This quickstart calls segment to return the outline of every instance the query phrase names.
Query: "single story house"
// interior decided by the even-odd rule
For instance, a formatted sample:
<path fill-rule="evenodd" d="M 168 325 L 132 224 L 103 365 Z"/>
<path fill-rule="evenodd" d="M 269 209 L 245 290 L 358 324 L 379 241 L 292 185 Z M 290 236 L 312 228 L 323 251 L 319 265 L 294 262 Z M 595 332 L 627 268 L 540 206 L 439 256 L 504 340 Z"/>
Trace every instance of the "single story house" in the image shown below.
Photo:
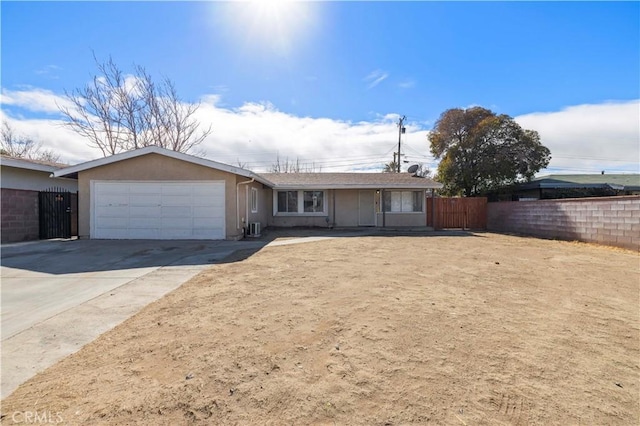
<path fill-rule="evenodd" d="M 0 159 L 0 184 L 1 190 L 0 201 L 1 217 L 0 226 L 1 243 L 8 243 L 39 239 L 39 192 L 55 187 L 76 193 L 79 184 L 76 179 L 54 178 L 50 177 L 52 173 L 66 166 L 65 165 L 26 159 L 9 157 L 2 155 Z"/>
<path fill-rule="evenodd" d="M 640 195 L 640 174 L 603 174 L 550 175 L 532 179 L 531 181 L 507 187 L 492 192 L 488 195 L 489 201 L 505 201 L 554 199 L 616 196 L 627 195 Z"/>
<path fill-rule="evenodd" d="M 77 179 L 79 203 L 79 237 L 101 239 L 238 239 L 247 234 L 260 234 L 260 228 L 268 226 L 283 227 L 304 226 L 311 227 L 354 227 L 363 226 L 424 227 L 427 223 L 425 196 L 443 185 L 426 178 L 414 177 L 407 173 L 257 173 L 237 167 L 153 146 L 149 146 L 54 171 L 52 177 Z"/>

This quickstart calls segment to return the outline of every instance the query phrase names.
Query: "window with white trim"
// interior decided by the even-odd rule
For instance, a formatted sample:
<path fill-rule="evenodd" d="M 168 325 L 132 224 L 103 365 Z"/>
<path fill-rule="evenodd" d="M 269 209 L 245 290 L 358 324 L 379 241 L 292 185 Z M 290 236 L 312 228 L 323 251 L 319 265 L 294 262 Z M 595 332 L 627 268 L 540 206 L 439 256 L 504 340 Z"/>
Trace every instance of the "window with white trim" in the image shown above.
<path fill-rule="evenodd" d="M 385 212 L 423 212 L 423 197 L 424 199 L 423 191 L 384 191 L 383 206 Z"/>
<path fill-rule="evenodd" d="M 256 188 L 251 188 L 250 201 L 251 212 L 254 213 L 258 213 L 258 189 Z"/>
<path fill-rule="evenodd" d="M 324 191 L 303 191 L 304 208 L 304 212 L 307 213 L 324 212 Z"/>
<path fill-rule="evenodd" d="M 279 214 L 322 215 L 327 213 L 326 196 L 326 191 L 322 190 L 315 190 L 311 191 L 303 190 L 289 190 L 285 191 L 277 191 L 274 199 L 276 206 L 275 213 Z"/>

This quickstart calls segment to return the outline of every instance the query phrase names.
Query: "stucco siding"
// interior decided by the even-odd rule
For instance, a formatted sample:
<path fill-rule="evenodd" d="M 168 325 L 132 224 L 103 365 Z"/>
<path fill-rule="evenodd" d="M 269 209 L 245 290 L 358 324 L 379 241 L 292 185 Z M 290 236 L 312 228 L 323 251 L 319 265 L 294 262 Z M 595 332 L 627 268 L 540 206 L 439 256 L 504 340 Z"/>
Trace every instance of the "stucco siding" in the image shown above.
<path fill-rule="evenodd" d="M 89 238 L 90 234 L 91 196 L 90 191 L 91 181 L 189 181 L 218 181 L 223 180 L 225 184 L 225 222 L 227 239 L 235 239 L 242 235 L 241 227 L 237 226 L 237 211 L 236 185 L 238 181 L 249 180 L 230 173 L 152 153 L 79 172 L 78 180 L 79 200 L 79 238 Z"/>
<path fill-rule="evenodd" d="M 10 167 L 3 165 L 0 169 L 0 179 L 2 188 L 18 189 L 22 190 L 37 191 L 45 190 L 51 187 L 60 187 L 72 192 L 77 192 L 78 188 L 78 184 L 75 179 L 55 178 L 51 178 L 49 172 Z"/>
<path fill-rule="evenodd" d="M 249 227 L 249 223 L 256 222 L 260 223 L 262 228 L 268 226 L 268 217 L 271 213 L 271 203 L 267 203 L 267 198 L 266 193 L 271 191 L 266 191 L 262 183 L 255 182 L 243 184 L 238 185 L 238 225 L 240 230 L 244 227 Z M 251 206 L 251 194 L 253 190 L 257 191 L 257 211 L 252 211 Z M 244 178 L 238 175 L 238 183 L 245 182 L 251 182 Z"/>
<path fill-rule="evenodd" d="M 383 215 L 381 212 L 377 214 L 377 226 L 382 227 L 384 222 L 384 227 L 423 227 L 427 226 L 426 218 L 426 213 L 422 212 L 412 213 L 392 213 L 388 212 Z"/>

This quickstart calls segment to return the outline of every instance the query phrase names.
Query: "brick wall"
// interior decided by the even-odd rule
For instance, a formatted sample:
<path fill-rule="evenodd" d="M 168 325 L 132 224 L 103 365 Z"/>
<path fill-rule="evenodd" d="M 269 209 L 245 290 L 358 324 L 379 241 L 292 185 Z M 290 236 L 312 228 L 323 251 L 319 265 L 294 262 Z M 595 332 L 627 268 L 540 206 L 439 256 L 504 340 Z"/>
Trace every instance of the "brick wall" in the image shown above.
<path fill-rule="evenodd" d="M 620 197 L 572 199 L 487 203 L 487 229 L 496 232 L 506 232 L 548 238 L 589 242 L 640 250 L 640 195 Z"/>
<path fill-rule="evenodd" d="M 0 239 L 2 243 L 16 242 L 32 240 L 36 240 L 39 238 L 38 203 L 38 191 L 21 190 L 2 188 L 0 196 L 1 203 L 0 207 L 1 211 L 1 216 Z"/>

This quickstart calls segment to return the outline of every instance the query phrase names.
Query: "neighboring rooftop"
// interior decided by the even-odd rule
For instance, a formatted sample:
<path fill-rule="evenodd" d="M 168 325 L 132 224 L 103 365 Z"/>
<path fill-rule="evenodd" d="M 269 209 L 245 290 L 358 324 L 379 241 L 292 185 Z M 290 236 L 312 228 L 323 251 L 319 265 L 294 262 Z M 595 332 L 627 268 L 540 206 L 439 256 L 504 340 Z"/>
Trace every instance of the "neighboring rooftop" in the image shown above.
<path fill-rule="evenodd" d="M 0 155 L 0 164 L 4 166 L 40 171 L 51 172 L 64 168 L 69 166 L 67 164 L 23 158 L 18 158 L 5 155 Z"/>
<path fill-rule="evenodd" d="M 274 184 L 275 188 L 282 189 L 299 189 L 300 187 L 322 189 L 374 189 L 381 188 L 404 189 L 414 188 L 417 189 L 440 189 L 443 185 L 428 178 L 416 177 L 408 173 L 378 173 L 260 173 L 259 175 L 270 182 Z"/>
<path fill-rule="evenodd" d="M 542 188 L 546 189 L 561 188 L 595 188 L 608 186 L 614 189 L 635 191 L 640 190 L 640 174 L 577 174 L 573 175 L 550 175 L 537 178 L 529 182 L 518 185 L 518 189 L 533 189 Z"/>

